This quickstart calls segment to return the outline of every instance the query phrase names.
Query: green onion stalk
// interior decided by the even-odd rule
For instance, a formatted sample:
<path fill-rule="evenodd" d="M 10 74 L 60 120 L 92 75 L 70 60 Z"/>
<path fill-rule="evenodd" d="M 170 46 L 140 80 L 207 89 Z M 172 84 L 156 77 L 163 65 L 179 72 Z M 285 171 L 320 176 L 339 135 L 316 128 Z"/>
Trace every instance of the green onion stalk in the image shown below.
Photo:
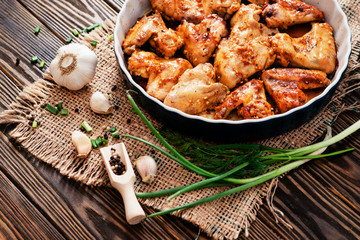
<path fill-rule="evenodd" d="M 136 193 L 137 197 L 143 198 L 164 196 L 172 194 L 167 201 L 183 193 L 201 188 L 212 187 L 237 184 L 238 186 L 220 193 L 183 205 L 170 209 L 149 215 L 148 218 L 165 214 L 175 211 L 191 207 L 214 200 L 242 191 L 270 180 L 300 166 L 313 159 L 322 158 L 345 153 L 355 149 L 352 148 L 326 154 L 322 154 L 327 147 L 341 140 L 360 129 L 360 120 L 342 132 L 331 138 L 331 128 L 328 128 L 328 133 L 323 141 L 301 148 L 284 150 L 253 144 L 237 144 L 221 145 L 221 149 L 254 149 L 267 151 L 276 153 L 258 157 L 257 160 L 265 164 L 272 164 L 281 163 L 274 166 L 275 169 L 253 177 L 245 178 L 233 178 L 228 176 L 243 169 L 251 164 L 251 159 L 240 164 L 227 172 L 220 174 L 216 174 L 208 171 L 194 164 L 184 157 L 167 142 L 164 138 L 149 121 L 141 111 L 130 94 L 131 91 L 127 91 L 126 95 L 133 108 L 133 112 L 139 115 L 142 120 L 165 147 L 168 151 L 158 146 L 143 139 L 130 135 L 122 135 L 122 137 L 130 138 L 144 143 L 152 147 L 180 164 L 185 168 L 207 178 L 205 180 L 189 185 L 154 192 L 142 193 Z M 210 146 L 209 149 L 216 149 L 218 146 Z"/>

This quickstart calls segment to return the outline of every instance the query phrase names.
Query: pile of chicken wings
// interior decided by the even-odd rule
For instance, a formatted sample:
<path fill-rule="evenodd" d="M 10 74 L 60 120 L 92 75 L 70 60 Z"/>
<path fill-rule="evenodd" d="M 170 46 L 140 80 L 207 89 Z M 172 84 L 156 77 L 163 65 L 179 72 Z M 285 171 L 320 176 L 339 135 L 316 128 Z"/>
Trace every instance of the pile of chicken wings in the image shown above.
<path fill-rule="evenodd" d="M 324 21 L 324 14 L 314 7 L 299 0 L 249 0 L 246 4 L 236 0 L 150 0 L 152 7 L 151 13 L 142 17 L 128 32 L 122 44 L 124 52 L 128 57 L 128 68 L 131 75 L 147 79 L 146 91 L 150 95 L 164 102 L 164 104 L 190 114 L 203 116 L 214 119 L 257 119 L 284 112 L 307 103 L 309 97 L 304 90 L 325 88 L 331 83 L 327 76 L 335 71 L 337 62 L 336 49 L 331 26 Z M 300 37 L 292 37 L 285 31 L 288 27 L 307 23 L 312 28 Z"/>

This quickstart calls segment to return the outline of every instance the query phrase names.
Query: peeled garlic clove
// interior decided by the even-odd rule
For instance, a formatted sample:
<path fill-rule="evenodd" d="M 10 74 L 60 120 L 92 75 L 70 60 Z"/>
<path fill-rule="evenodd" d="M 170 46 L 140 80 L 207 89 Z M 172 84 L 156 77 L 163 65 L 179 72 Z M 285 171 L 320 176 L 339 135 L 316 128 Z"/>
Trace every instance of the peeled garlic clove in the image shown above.
<path fill-rule="evenodd" d="M 90 99 L 90 106 L 92 110 L 96 113 L 101 114 L 108 114 L 112 112 L 113 110 L 113 108 L 108 98 L 103 94 L 101 92 L 97 91 L 98 92 L 93 93 Z"/>
<path fill-rule="evenodd" d="M 82 88 L 94 78 L 97 62 L 97 58 L 94 52 L 84 45 L 75 43 L 73 43 L 68 45 L 62 46 L 57 52 L 56 56 L 51 63 L 43 77 L 54 80 L 58 85 L 65 87 L 70 90 L 78 90 Z"/>
<path fill-rule="evenodd" d="M 79 131 L 74 131 L 72 134 L 72 142 L 74 145 L 78 153 L 78 157 L 81 158 L 86 158 L 92 149 L 92 146 L 90 138 L 85 134 Z"/>
<path fill-rule="evenodd" d="M 148 156 L 140 156 L 135 162 L 135 163 L 137 170 L 142 178 L 142 181 L 146 183 L 149 183 L 153 181 L 155 176 L 156 176 L 157 166 L 155 161 L 152 157 Z"/>

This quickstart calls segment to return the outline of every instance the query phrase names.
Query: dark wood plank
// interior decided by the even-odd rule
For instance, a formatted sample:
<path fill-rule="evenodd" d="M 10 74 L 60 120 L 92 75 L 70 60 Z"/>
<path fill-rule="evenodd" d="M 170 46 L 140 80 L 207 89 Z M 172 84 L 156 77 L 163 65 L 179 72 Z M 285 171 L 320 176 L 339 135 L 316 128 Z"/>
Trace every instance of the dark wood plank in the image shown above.
<path fill-rule="evenodd" d="M 106 19 L 116 16 L 117 12 L 107 3 L 101 0 L 94 0 L 90 1 L 84 0 L 79 1 L 73 0 L 69 1 L 65 0 L 51 1 L 46 1 L 38 0 L 30 1 L 18 0 L 25 7 L 44 24 L 50 28 L 59 38 L 64 40 L 68 38 L 69 36 L 74 37 L 71 32 L 75 27 L 79 32 L 85 28 L 95 23 L 100 23 Z"/>
<path fill-rule="evenodd" d="M 17 86 L 16 86 L 12 80 L 1 71 L 0 72 L 0 83 L 1 81 L 0 90 L 0 111 L 4 110 L 9 108 L 11 103 L 15 101 L 16 97 L 21 91 L 21 89 Z"/>
<path fill-rule="evenodd" d="M 2 213 L 0 216 L 2 228 L 11 230 L 7 231 L 8 239 L 18 239 L 27 236 L 27 239 L 65 239 L 54 227 L 37 209 L 14 185 L 1 171 L 0 174 L 0 212 Z"/>
<path fill-rule="evenodd" d="M 5 0 L 7 1 L 2 1 L 0 11 L 0 34 L 1 38 L 0 53 L 0 70 L 12 80 L 15 84 L 24 86 L 40 78 L 43 70 L 38 68 L 38 64 L 35 65 L 31 63 L 30 58 L 37 55 L 39 59 L 46 61 L 46 67 L 54 57 L 58 48 L 63 45 L 62 41 L 58 39 L 55 35 L 26 10 L 23 6 L 14 0 Z M 37 35 L 33 34 L 36 26 L 40 26 L 42 31 Z"/>

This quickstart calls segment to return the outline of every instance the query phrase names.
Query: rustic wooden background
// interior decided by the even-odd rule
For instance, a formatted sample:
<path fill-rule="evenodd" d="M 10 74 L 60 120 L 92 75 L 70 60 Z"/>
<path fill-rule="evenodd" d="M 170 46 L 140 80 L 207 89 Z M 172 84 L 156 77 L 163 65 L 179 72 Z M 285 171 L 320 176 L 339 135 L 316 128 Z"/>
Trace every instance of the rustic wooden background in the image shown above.
<path fill-rule="evenodd" d="M 207 239 L 205 232 L 200 234 L 197 227 L 173 216 L 168 216 L 153 218 L 138 226 L 129 226 L 124 219 L 123 204 L 119 193 L 109 188 L 90 188 L 68 179 L 49 166 L 30 155 L 7 135 L 12 126 L 0 125 L 0 239 L 196 239 Z M 263 205 L 249 230 L 250 235 L 247 239 L 360 239 L 360 152 L 357 150 L 345 155 L 314 161 L 292 172 L 281 179 L 274 200 L 274 205 L 284 213 L 284 219 L 294 227 L 291 231 L 283 225 L 276 222 L 267 205 Z M 24 87 L 42 76 L 42 70 L 30 63 L 30 58 L 35 55 L 46 62 L 45 69 L 54 57 L 57 49 L 64 44 L 67 37 L 72 36 L 71 30 L 75 28 L 79 30 L 112 17 L 121 9 L 123 0 L 2 0 L 0 10 L 0 111 L 8 109 L 10 104 Z M 360 114 L 355 112 L 346 112 L 339 116 L 334 126 L 334 133 L 339 132 L 360 118 Z M 340 143 L 333 146 L 328 150 L 338 150 L 350 147 L 360 148 L 360 131 Z M 359 92 L 353 92 L 347 101 L 355 102 L 360 100 Z M 41 27 L 41 32 L 37 37 L 33 32 L 36 25 Z M 144 207 L 147 213 L 153 212 L 151 208 Z"/>

